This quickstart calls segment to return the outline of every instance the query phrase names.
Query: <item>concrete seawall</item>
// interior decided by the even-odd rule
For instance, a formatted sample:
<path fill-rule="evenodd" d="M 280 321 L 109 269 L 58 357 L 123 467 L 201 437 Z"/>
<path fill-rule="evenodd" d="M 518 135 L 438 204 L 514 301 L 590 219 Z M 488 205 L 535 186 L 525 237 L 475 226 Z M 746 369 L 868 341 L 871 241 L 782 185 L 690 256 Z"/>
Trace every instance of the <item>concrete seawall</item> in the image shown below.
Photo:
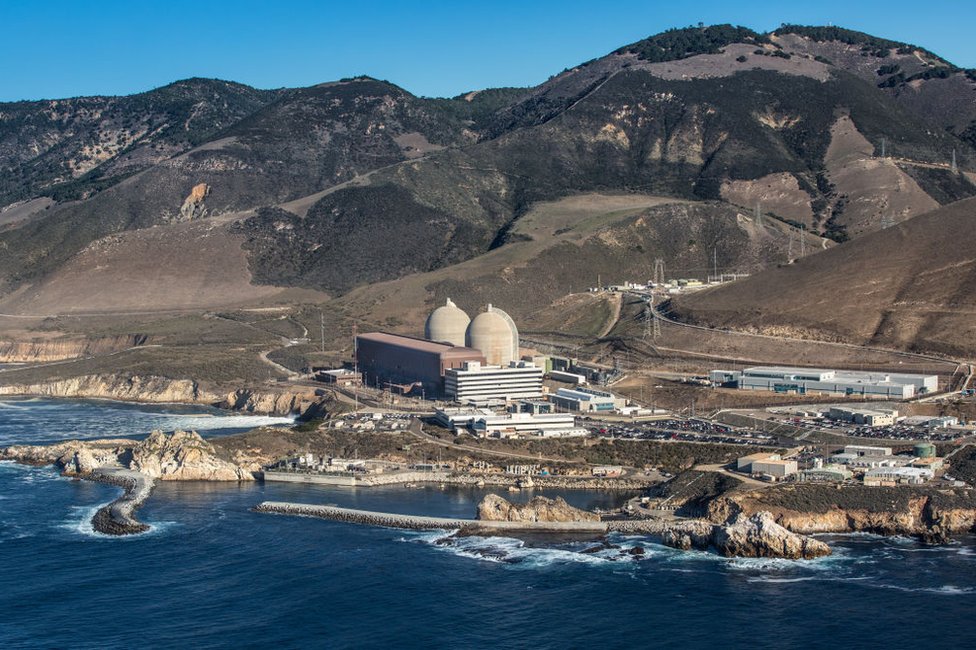
<path fill-rule="evenodd" d="M 274 482 L 288 482 L 363 487 L 380 486 L 403 484 L 441 484 L 466 487 L 492 486 L 497 487 L 517 487 L 521 481 L 531 478 L 532 487 L 540 489 L 579 489 L 602 490 L 642 490 L 654 485 L 656 481 L 628 478 L 574 477 L 556 476 L 535 476 L 529 477 L 495 474 L 457 474 L 445 472 L 394 472 L 383 474 L 370 474 L 363 476 L 342 476 L 311 473 L 266 471 L 263 476 L 265 481 Z"/>
<path fill-rule="evenodd" d="M 254 508 L 258 512 L 314 517 L 335 521 L 375 526 L 417 530 L 457 529 L 464 530 L 518 531 L 538 531 L 592 533 L 603 534 L 607 532 L 607 524 L 603 522 L 562 522 L 496 521 L 446 518 L 398 514 L 359 510 L 320 505 L 280 502 L 263 502 Z"/>

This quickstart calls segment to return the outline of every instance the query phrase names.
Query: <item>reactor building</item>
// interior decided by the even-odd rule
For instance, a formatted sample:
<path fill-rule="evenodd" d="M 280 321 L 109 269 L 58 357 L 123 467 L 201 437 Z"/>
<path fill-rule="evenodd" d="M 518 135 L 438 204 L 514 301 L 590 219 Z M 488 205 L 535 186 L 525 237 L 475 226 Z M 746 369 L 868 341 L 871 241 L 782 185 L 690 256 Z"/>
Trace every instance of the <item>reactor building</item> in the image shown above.
<path fill-rule="evenodd" d="M 517 326 L 508 314 L 490 304 L 473 319 L 448 298 L 444 304 L 433 310 L 426 320 L 423 339 L 381 332 L 359 335 L 356 341 L 357 362 L 366 382 L 373 385 L 393 384 L 405 390 L 418 385 L 430 395 L 443 395 L 456 400 L 477 396 L 478 401 L 503 400 L 542 395 L 542 370 L 519 360 L 519 336 Z"/>

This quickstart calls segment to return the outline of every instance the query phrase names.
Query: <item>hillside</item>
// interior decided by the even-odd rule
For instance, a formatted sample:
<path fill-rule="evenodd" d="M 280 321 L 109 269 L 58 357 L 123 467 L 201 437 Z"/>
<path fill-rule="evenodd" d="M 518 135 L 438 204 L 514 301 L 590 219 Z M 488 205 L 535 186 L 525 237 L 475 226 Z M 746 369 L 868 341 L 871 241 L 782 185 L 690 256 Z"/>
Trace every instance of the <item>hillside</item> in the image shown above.
<path fill-rule="evenodd" d="M 976 194 L 976 184 L 947 166 L 954 150 L 961 170 L 976 170 L 976 150 L 971 143 L 973 75 L 920 48 L 846 30 L 787 26 L 769 34 L 723 25 L 667 31 L 564 71 L 534 89 L 488 89 L 448 99 L 425 99 L 381 80 L 359 77 L 305 88 L 262 91 L 224 82 L 193 79 L 127 98 L 85 98 L 0 105 L 0 166 L 6 171 L 0 201 L 0 308 L 27 314 L 151 303 L 177 306 L 183 294 L 195 308 L 232 293 L 264 299 L 284 287 L 338 296 L 368 285 L 451 268 L 525 241 L 523 221 L 536 206 L 592 194 L 650 196 L 702 205 L 688 236 L 655 248 L 652 240 L 667 230 L 631 228 L 630 236 L 647 254 L 627 256 L 622 250 L 574 252 L 574 277 L 552 282 L 552 294 L 600 272 L 642 274 L 659 254 L 671 268 L 701 268 L 709 253 L 697 232 L 705 213 L 730 222 L 758 211 L 783 234 L 791 225 L 842 242 Z M 111 274 L 144 274 L 149 241 L 175 275 L 164 276 L 200 290 L 156 292 L 149 278 L 139 300 L 117 298 L 125 282 Z M 728 261 L 755 270 L 782 257 L 782 238 L 767 255 L 747 252 Z M 741 227 L 736 226 L 710 243 L 713 253 L 738 247 Z M 98 296 L 83 288 L 94 283 L 118 288 Z M 210 264 L 184 264 L 195 252 L 212 257 Z M 515 274 L 515 294 L 536 276 Z M 668 227 L 681 229 L 682 219 L 674 215 Z M 211 280 L 223 290 L 202 290 Z M 183 230 L 182 223 L 210 224 Z"/>
<path fill-rule="evenodd" d="M 967 199 L 787 265 L 781 265 L 734 284 L 672 299 L 671 312 L 682 319 L 708 325 L 768 333 L 845 341 L 914 350 L 966 356 L 976 353 L 976 345 L 971 334 L 976 307 L 976 231 L 972 227 L 976 214 L 976 199 Z"/>

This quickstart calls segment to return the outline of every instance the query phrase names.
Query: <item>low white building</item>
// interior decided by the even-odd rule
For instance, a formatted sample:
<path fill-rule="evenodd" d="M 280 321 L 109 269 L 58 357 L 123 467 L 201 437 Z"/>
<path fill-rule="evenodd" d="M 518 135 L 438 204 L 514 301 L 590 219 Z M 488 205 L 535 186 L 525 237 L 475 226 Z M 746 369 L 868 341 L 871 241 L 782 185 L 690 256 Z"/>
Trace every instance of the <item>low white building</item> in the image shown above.
<path fill-rule="evenodd" d="M 861 372 L 842 370 L 774 366 L 756 366 L 739 371 L 715 370 L 710 373 L 710 378 L 715 384 L 734 387 L 745 390 L 757 390 L 781 393 L 812 394 L 836 394 L 840 395 L 907 399 L 923 393 L 935 393 L 938 389 L 938 377 L 934 375 L 919 375 L 895 373 Z"/>
<path fill-rule="evenodd" d="M 864 480 L 864 485 L 881 485 L 895 483 L 922 484 L 933 478 L 934 474 L 932 470 L 927 468 L 907 467 L 886 467 L 882 468 L 871 469 L 865 473 Z"/>
<path fill-rule="evenodd" d="M 768 452 L 759 452 L 738 458 L 736 465 L 737 470 L 745 472 L 752 472 L 752 466 L 755 462 L 771 460 L 779 460 L 782 458 L 779 454 Z"/>
<path fill-rule="evenodd" d="M 460 368 L 450 368 L 445 371 L 445 392 L 451 399 L 461 403 L 484 404 L 499 401 L 528 400 L 542 398 L 543 369 L 529 362 L 523 361 L 513 361 L 507 366 L 484 365 L 479 362 L 468 361 Z"/>
<path fill-rule="evenodd" d="M 471 426 L 475 433 L 483 437 L 511 437 L 517 435 L 546 435 L 553 438 L 556 433 L 564 435 L 577 429 L 574 415 L 560 413 L 535 415 L 528 413 L 507 413 L 482 416 L 475 419 Z"/>
<path fill-rule="evenodd" d="M 842 421 L 862 425 L 873 426 L 889 426 L 894 425 L 898 416 L 897 411 L 886 411 L 856 408 L 840 407 L 831 407 L 828 412 L 827 417 L 832 420 Z"/>
<path fill-rule="evenodd" d="M 793 460 L 769 459 L 764 460 L 757 460 L 751 463 L 751 473 L 767 475 L 777 480 L 783 479 L 797 472 L 798 468 L 797 461 Z"/>
<path fill-rule="evenodd" d="M 470 428 L 476 419 L 480 417 L 490 416 L 496 414 L 491 409 L 461 408 L 449 408 L 436 408 L 434 419 L 440 425 L 453 431 L 457 431 L 459 429 Z"/>
<path fill-rule="evenodd" d="M 550 396 L 550 401 L 558 408 L 580 412 L 609 412 L 625 405 L 625 401 L 609 392 L 586 388 L 577 388 L 573 389 L 559 388 L 556 393 Z"/>
<path fill-rule="evenodd" d="M 854 454 L 858 456 L 892 456 L 892 449 L 887 447 L 882 447 L 859 445 L 848 445 L 844 447 L 844 454 Z"/>

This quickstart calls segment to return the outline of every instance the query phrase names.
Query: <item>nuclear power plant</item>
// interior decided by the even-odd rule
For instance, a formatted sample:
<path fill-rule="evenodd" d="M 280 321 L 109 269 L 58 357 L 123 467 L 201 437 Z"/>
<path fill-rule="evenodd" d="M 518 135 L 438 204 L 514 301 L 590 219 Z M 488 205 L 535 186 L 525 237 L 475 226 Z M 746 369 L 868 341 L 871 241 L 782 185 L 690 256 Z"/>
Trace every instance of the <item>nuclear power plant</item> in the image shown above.
<path fill-rule="evenodd" d="M 541 396 L 543 369 L 520 360 L 518 330 L 514 321 L 507 313 L 490 304 L 473 319 L 448 298 L 445 303 L 434 310 L 426 320 L 423 339 L 383 332 L 364 334 L 357 337 L 356 346 L 357 362 L 366 383 L 388 387 L 403 393 L 418 389 L 431 396 L 445 396 L 451 399 L 484 402 Z"/>

